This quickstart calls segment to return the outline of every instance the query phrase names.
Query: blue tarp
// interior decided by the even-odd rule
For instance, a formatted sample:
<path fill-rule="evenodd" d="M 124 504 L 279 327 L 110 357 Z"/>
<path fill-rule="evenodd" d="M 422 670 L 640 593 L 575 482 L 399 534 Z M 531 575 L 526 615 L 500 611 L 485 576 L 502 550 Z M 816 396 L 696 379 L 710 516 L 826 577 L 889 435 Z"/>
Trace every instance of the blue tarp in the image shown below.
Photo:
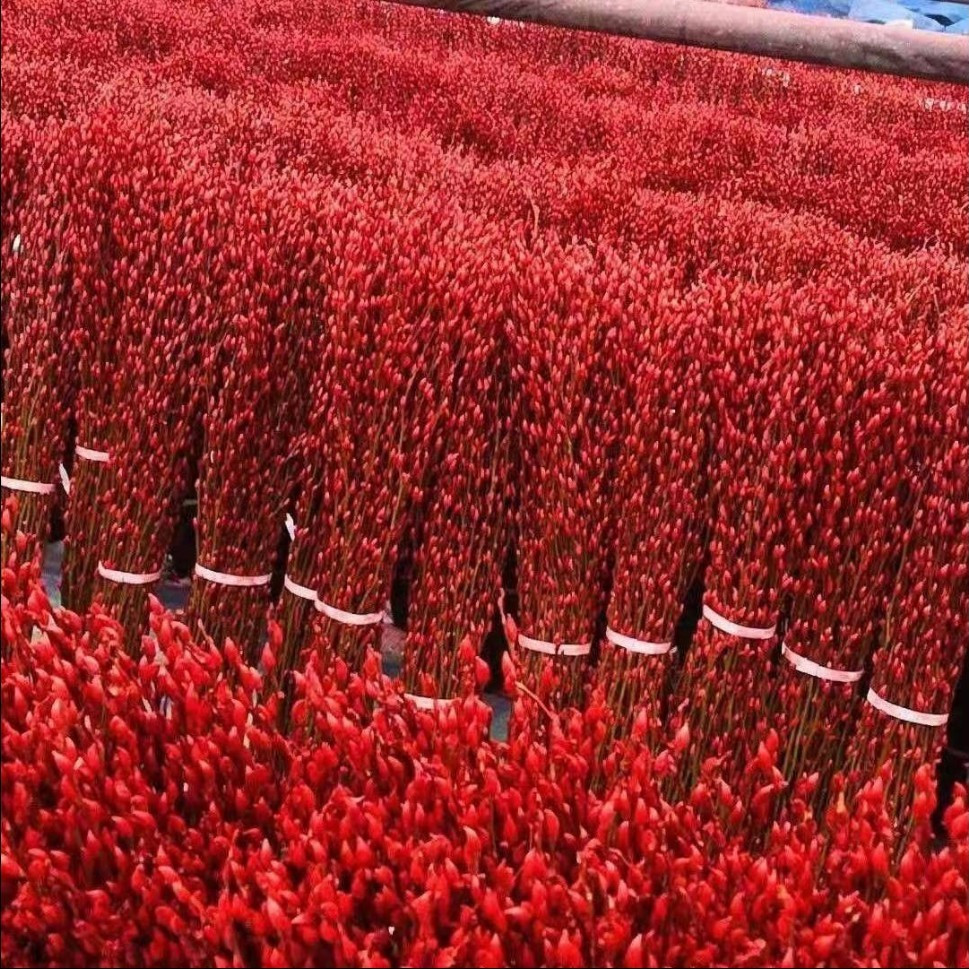
<path fill-rule="evenodd" d="M 895 22 L 909 22 L 913 28 L 938 32 L 942 31 L 964 34 L 969 33 L 969 6 L 943 0 L 767 0 L 770 8 L 806 14 L 854 19 L 860 21 L 883 24 Z"/>
<path fill-rule="evenodd" d="M 767 7 L 791 12 L 824 16 L 846 17 L 851 4 L 850 0 L 769 0 Z"/>
<path fill-rule="evenodd" d="M 899 4 L 906 8 L 920 13 L 937 20 L 944 25 L 949 25 L 969 17 L 969 7 L 965 4 L 950 2 L 941 2 L 941 0 L 898 0 Z"/>
<path fill-rule="evenodd" d="M 894 0 L 853 0 L 848 15 L 849 19 L 877 24 L 900 23 L 907 23 L 920 29 L 940 32 L 944 29 L 937 21 Z"/>

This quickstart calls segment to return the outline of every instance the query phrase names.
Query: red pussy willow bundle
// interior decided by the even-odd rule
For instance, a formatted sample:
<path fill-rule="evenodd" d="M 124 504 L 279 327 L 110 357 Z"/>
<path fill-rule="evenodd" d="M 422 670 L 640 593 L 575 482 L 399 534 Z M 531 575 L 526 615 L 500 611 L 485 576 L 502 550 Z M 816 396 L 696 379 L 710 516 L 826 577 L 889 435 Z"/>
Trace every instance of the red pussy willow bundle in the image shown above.
<path fill-rule="evenodd" d="M 306 387 L 309 374 L 315 371 L 319 360 L 321 259 L 315 248 L 314 219 L 305 205 L 316 201 L 312 193 L 305 199 L 297 182 L 268 180 L 246 186 L 236 184 L 226 193 L 226 234 L 213 268 L 218 296 L 211 315 L 202 368 L 205 393 L 204 435 L 198 482 L 198 556 L 188 609 L 190 620 L 218 643 L 230 636 L 251 657 L 258 657 L 264 642 L 270 583 L 293 479 L 292 446 L 303 426 L 307 406 Z"/>
<path fill-rule="evenodd" d="M 710 350 L 707 370 L 713 417 L 710 475 L 710 544 L 701 621 L 688 652 L 677 695 L 679 708 L 675 730 L 685 718 L 694 742 L 685 763 L 695 772 L 704 758 L 723 758 L 728 778 L 747 760 L 747 748 L 765 717 L 764 694 L 758 686 L 771 671 L 771 656 L 779 610 L 779 595 L 786 562 L 789 505 L 793 486 L 793 462 L 798 440 L 801 373 L 794 350 L 799 344 L 794 305 L 810 295 L 781 284 L 762 284 L 732 277 L 712 276 L 697 299 L 698 322 L 707 330 Z"/>
<path fill-rule="evenodd" d="M 848 752 L 848 766 L 857 778 L 864 777 L 872 764 L 886 761 L 894 767 L 885 801 L 895 817 L 911 823 L 905 811 L 918 763 L 936 759 L 944 741 L 953 688 L 965 660 L 969 631 L 969 398 L 965 377 L 969 363 L 969 329 L 965 309 L 950 314 L 938 331 L 910 344 L 908 365 L 912 368 L 912 399 L 916 401 L 908 411 L 903 432 L 910 438 L 916 472 L 912 477 L 916 508 L 910 528 L 898 536 L 898 572 L 888 602 L 871 682 Z"/>
<path fill-rule="evenodd" d="M 558 672 L 559 704 L 581 702 L 591 650 L 605 599 L 610 528 L 608 499 L 620 437 L 618 391 L 625 377 L 617 352 L 622 328 L 635 325 L 640 308 L 639 274 L 619 252 L 603 246 L 598 251 L 549 243 L 528 252 L 516 290 L 510 330 L 513 387 L 517 397 L 516 446 L 519 468 L 517 538 L 519 610 L 516 651 L 532 690 L 552 663 Z"/>
<path fill-rule="evenodd" d="M 75 132 L 48 128 L 35 140 L 33 161 L 35 185 L 17 216 L 17 233 L 9 243 L 11 249 L 5 288 L 8 298 L 3 321 L 4 380 L 0 436 L 2 440 L 2 495 L 17 497 L 20 528 L 39 544 L 45 542 L 59 479 L 58 468 L 66 450 L 67 422 L 73 398 L 73 356 L 70 337 L 71 275 L 72 264 L 68 245 L 71 229 L 72 199 L 76 188 L 70 166 L 62 162 L 62 157 L 74 158 Z"/>
<path fill-rule="evenodd" d="M 101 518 L 88 532 L 98 536 L 98 593 L 119 618 L 134 648 L 147 620 L 148 591 L 159 581 L 183 500 L 188 496 L 200 432 L 202 384 L 197 378 L 213 295 L 209 268 L 221 246 L 233 199 L 224 181 L 205 189 L 206 206 L 197 205 L 202 185 L 212 186 L 211 175 L 200 162 L 190 163 L 158 144 L 152 146 L 151 165 L 136 170 L 128 197 L 117 205 L 114 233 L 118 251 L 111 269 L 111 285 L 118 289 L 123 330 L 139 336 L 120 346 L 109 438 L 101 442 L 110 457 L 98 508 Z M 173 369 L 183 377 L 173 380 Z"/>
<path fill-rule="evenodd" d="M 305 432 L 299 440 L 299 493 L 295 507 L 296 533 L 288 559 L 282 612 L 285 635 L 281 666 L 286 670 L 295 664 L 314 624 L 319 625 L 315 643 L 359 669 L 367 648 L 378 649 L 395 556 L 436 444 L 447 385 L 441 362 L 447 359 L 441 341 L 440 322 L 463 297 L 452 295 L 450 224 L 439 197 L 428 197 L 420 204 L 406 191 L 349 189 L 335 198 L 329 230 L 331 250 L 326 265 L 325 339 L 309 390 L 312 403 Z"/>
<path fill-rule="evenodd" d="M 23 240 L 20 221 L 26 200 L 30 194 L 34 171 L 31 161 L 36 127 L 30 120 L 21 118 L 0 108 L 0 154 L 2 161 L 0 168 L 0 316 L 2 320 L 4 350 L 7 345 L 7 332 L 10 288 L 15 262 L 19 257 Z"/>
<path fill-rule="evenodd" d="M 644 712 L 656 743 L 676 654 L 675 634 L 685 600 L 702 563 L 707 522 L 705 496 L 710 431 L 709 390 L 705 377 L 708 356 L 707 334 L 690 297 L 672 267 L 661 264 L 638 279 L 636 309 L 624 323 L 620 339 L 620 365 L 629 385 L 622 399 L 621 434 L 611 500 L 615 509 L 615 565 L 604 640 L 597 674 L 620 733 L 626 731 Z"/>
<path fill-rule="evenodd" d="M 456 268 L 449 283 L 449 295 L 437 325 L 438 380 L 448 395 L 428 477 L 424 483 L 425 502 L 416 552 L 402 671 L 405 688 L 421 705 L 462 696 L 469 685 L 461 675 L 463 646 L 468 642 L 476 653 L 493 622 L 501 586 L 500 579 L 508 548 L 512 496 L 510 368 L 503 336 L 509 308 L 507 283 L 514 261 L 506 253 L 508 227 L 463 215 L 450 231 L 444 251 L 452 257 L 445 264 Z"/>
<path fill-rule="evenodd" d="M 71 339 L 77 349 L 77 395 L 73 411 L 76 433 L 66 511 L 68 532 L 62 564 L 62 601 L 71 609 L 84 610 L 90 603 L 98 585 L 99 544 L 106 524 L 106 512 L 101 503 L 111 457 L 109 441 L 127 432 L 118 419 L 126 383 L 120 372 L 128 346 L 137 346 L 144 337 L 144 315 L 125 312 L 126 287 L 117 280 L 125 261 L 138 259 L 127 238 L 140 184 L 136 172 L 158 165 L 160 145 L 157 130 L 110 110 L 94 115 L 79 131 L 80 146 L 74 178 L 78 187 L 72 213 L 73 297 Z M 132 153 L 132 142 L 141 146 Z"/>
<path fill-rule="evenodd" d="M 927 370 L 908 339 L 893 326 L 898 309 L 881 301 L 859 299 L 853 292 L 832 286 L 815 305 L 816 314 L 802 344 L 802 367 L 810 373 L 806 437 L 796 456 L 795 526 L 792 530 L 791 572 L 785 582 L 787 620 L 775 688 L 783 751 L 781 767 L 788 780 L 807 772 L 819 774 L 818 796 L 824 797 L 828 780 L 841 763 L 859 698 L 859 688 L 877 638 L 899 551 L 898 543 L 911 513 L 913 449 L 918 447 L 918 435 L 911 433 L 910 417 Z"/>

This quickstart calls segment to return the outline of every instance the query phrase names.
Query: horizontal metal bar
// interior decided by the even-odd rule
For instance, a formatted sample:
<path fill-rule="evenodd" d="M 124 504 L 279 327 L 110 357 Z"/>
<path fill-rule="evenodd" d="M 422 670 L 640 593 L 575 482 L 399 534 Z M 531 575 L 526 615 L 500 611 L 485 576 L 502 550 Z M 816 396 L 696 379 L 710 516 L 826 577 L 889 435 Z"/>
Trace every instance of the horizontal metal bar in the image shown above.
<path fill-rule="evenodd" d="M 543 24 L 861 70 L 951 82 L 969 86 L 969 37 L 878 25 L 710 2 L 706 0 L 391 0 L 401 4 Z"/>

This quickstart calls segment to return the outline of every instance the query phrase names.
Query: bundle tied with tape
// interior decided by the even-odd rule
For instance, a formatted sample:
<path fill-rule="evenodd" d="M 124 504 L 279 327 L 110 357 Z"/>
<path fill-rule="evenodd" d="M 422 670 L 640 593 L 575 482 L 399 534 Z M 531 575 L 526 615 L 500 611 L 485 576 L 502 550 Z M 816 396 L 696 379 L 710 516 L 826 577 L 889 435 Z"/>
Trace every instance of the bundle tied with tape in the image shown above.
<path fill-rule="evenodd" d="M 267 585 L 271 579 L 271 573 L 258 575 L 240 575 L 220 572 L 209 568 L 197 563 L 195 567 L 195 574 L 200 577 L 212 583 L 234 588 L 253 588 Z"/>
<path fill-rule="evenodd" d="M 605 637 L 608 642 L 628 652 L 644 655 L 665 655 L 676 651 L 672 642 L 659 642 L 642 640 L 618 632 L 610 627 L 607 627 Z"/>
<path fill-rule="evenodd" d="M 772 638 L 776 631 L 776 624 L 769 627 L 754 627 L 737 623 L 723 616 L 709 605 L 704 603 L 702 609 L 703 618 L 709 622 L 715 628 L 727 635 L 739 638 L 754 640 L 766 640 Z"/>
<path fill-rule="evenodd" d="M 581 643 L 556 643 L 531 637 L 519 632 L 518 637 L 518 643 L 524 648 L 532 652 L 553 656 L 570 657 L 580 657 L 587 656 L 591 651 L 591 642 Z"/>
<path fill-rule="evenodd" d="M 107 463 L 110 459 L 109 452 L 91 448 L 78 444 L 75 448 L 75 453 L 77 457 L 87 461 L 98 463 Z"/>
<path fill-rule="evenodd" d="M 291 594 L 299 598 L 315 603 L 317 597 L 315 590 L 294 580 L 287 574 L 284 577 L 284 588 Z"/>
<path fill-rule="evenodd" d="M 144 573 L 134 573 L 106 567 L 103 562 L 99 562 L 97 568 L 98 575 L 107 580 L 119 584 L 137 586 L 150 584 L 159 580 L 163 574 L 161 569 Z"/>
<path fill-rule="evenodd" d="M 948 713 L 930 713 L 914 710 L 894 703 L 881 696 L 874 688 L 870 688 L 866 697 L 867 702 L 877 710 L 897 720 L 921 726 L 936 727 L 945 725 L 949 718 Z"/>
<path fill-rule="evenodd" d="M 817 663 L 797 653 L 785 643 L 782 647 L 782 654 L 789 663 L 800 672 L 822 680 L 839 683 L 850 684 L 856 683 L 861 680 L 864 674 L 864 670 L 842 670 Z"/>
<path fill-rule="evenodd" d="M 315 610 L 335 621 L 344 625 L 359 627 L 371 626 L 384 622 L 387 617 L 386 610 L 381 610 L 376 612 L 356 613 L 333 606 L 320 599 L 316 590 L 295 580 L 286 573 L 283 583 L 285 590 L 297 597 L 313 603 Z M 296 524 L 291 514 L 287 514 L 284 522 L 286 530 L 291 540 L 296 540 Z"/>
<path fill-rule="evenodd" d="M 315 609 L 329 618 L 344 625 L 359 627 L 372 626 L 383 622 L 385 614 L 383 610 L 367 613 L 354 613 L 332 606 L 315 595 L 314 600 Z"/>
<path fill-rule="evenodd" d="M 33 494 L 48 495 L 53 494 L 56 486 L 50 482 L 40 482 L 4 475 L 0 475 L 0 485 L 10 490 Z M 3 425 L 3 414 L 0 410 L 0 429 Z"/>
<path fill-rule="evenodd" d="M 55 484 L 48 482 L 39 482 L 16 478 L 4 475 L 0 477 L 0 483 L 6 489 L 27 493 L 45 495 L 49 495 L 53 493 L 55 489 Z"/>

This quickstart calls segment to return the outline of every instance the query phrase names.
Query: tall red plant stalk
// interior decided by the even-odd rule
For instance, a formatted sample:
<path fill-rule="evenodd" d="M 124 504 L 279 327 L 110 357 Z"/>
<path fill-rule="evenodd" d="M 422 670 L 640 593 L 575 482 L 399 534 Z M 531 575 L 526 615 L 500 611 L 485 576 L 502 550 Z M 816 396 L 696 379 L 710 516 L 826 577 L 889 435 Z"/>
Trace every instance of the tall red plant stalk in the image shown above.
<path fill-rule="evenodd" d="M 147 621 L 148 593 L 160 577 L 183 501 L 189 493 L 200 433 L 202 382 L 193 378 L 173 379 L 173 373 L 197 373 L 214 296 L 209 268 L 224 241 L 221 234 L 233 201 L 224 182 L 207 189 L 208 206 L 198 206 L 199 188 L 212 182 L 202 160 L 187 160 L 174 154 L 159 131 L 152 146 L 142 145 L 151 163 L 135 171 L 116 210 L 115 239 L 119 250 L 111 270 L 111 285 L 119 289 L 124 329 L 139 336 L 122 345 L 112 401 L 114 419 L 105 425 L 111 436 L 101 443 L 111 457 L 99 505 L 102 517 L 93 533 L 98 536 L 98 593 L 121 621 L 133 649 Z"/>
<path fill-rule="evenodd" d="M 611 522 L 608 500 L 619 442 L 619 389 L 625 378 L 617 351 L 621 328 L 632 325 L 640 309 L 636 259 L 626 262 L 622 253 L 602 245 L 598 251 L 548 242 L 529 251 L 517 285 L 509 341 L 512 357 L 512 378 L 518 401 L 516 456 L 519 465 L 517 539 L 519 610 L 517 652 L 533 690 L 549 662 L 559 667 L 560 704 L 581 703 L 593 644 L 607 592 Z"/>
<path fill-rule="evenodd" d="M 315 625 L 315 646 L 359 669 L 367 649 L 379 649 L 385 604 L 388 600 L 394 560 L 437 442 L 448 385 L 442 362 L 448 360 L 440 325 L 465 298 L 451 276 L 453 218 L 436 195 L 417 202 L 409 191 L 383 188 L 374 190 L 351 189 L 335 196 L 329 232 L 325 298 L 326 337 L 308 393 L 312 401 L 305 432 L 299 443 L 299 495 L 295 504 L 296 535 L 288 558 L 282 610 L 284 636 L 280 670 L 294 667 Z"/>
<path fill-rule="evenodd" d="M 74 394 L 74 354 L 70 336 L 71 278 L 72 264 L 69 243 L 72 221 L 72 195 L 75 189 L 70 161 L 76 148 L 75 130 L 47 128 L 36 136 L 32 162 L 36 183 L 17 216 L 17 233 L 9 242 L 11 250 L 5 261 L 5 291 L 7 295 L 3 325 L 4 380 L 0 437 L 2 441 L 2 487 L 4 496 L 17 495 L 19 528 L 39 545 L 45 542 L 59 480 L 58 467 L 65 457 L 69 416 Z"/>
<path fill-rule="evenodd" d="M 226 237 L 214 267 L 218 299 L 212 313 L 202 369 L 206 400 L 198 484 L 198 556 L 188 608 L 190 620 L 221 645 L 228 636 L 255 661 L 264 646 L 270 583 L 289 498 L 294 484 L 293 447 L 304 426 L 309 401 L 306 392 L 309 376 L 318 366 L 320 341 L 325 331 L 321 324 L 321 255 L 316 246 L 316 193 L 292 179 L 268 178 L 260 183 L 232 186 L 228 199 Z"/>
<path fill-rule="evenodd" d="M 106 525 L 106 510 L 102 505 L 102 494 L 108 479 L 111 456 L 107 443 L 123 429 L 117 425 L 125 419 L 124 380 L 119 373 L 128 347 L 138 345 L 144 337 L 144 316 L 125 312 L 126 288 L 116 282 L 117 260 L 137 258 L 125 242 L 133 195 L 139 189 L 130 176 L 133 170 L 158 164 L 158 135 L 144 119 L 105 109 L 93 115 L 80 129 L 75 177 L 77 189 L 72 212 L 73 304 L 71 338 L 77 348 L 77 397 L 73 411 L 76 433 L 69 495 L 66 504 L 67 537 L 62 563 L 62 603 L 80 612 L 89 606 L 99 582 L 97 572 L 100 538 Z M 132 155 L 132 140 L 139 146 Z"/>
<path fill-rule="evenodd" d="M 402 671 L 405 688 L 422 703 L 459 698 L 469 685 L 462 675 L 462 651 L 467 645 L 477 654 L 494 620 L 509 538 L 512 494 L 511 453 L 512 388 L 503 335 L 509 309 L 507 281 L 512 261 L 505 253 L 507 227 L 466 215 L 455 223 L 446 249 L 460 270 L 452 282 L 451 295 L 439 320 L 436 339 L 442 354 L 438 379 L 447 393 L 438 439 L 432 443 L 434 459 L 425 480 L 420 539 L 416 549 Z"/>
<path fill-rule="evenodd" d="M 797 300 L 810 298 L 808 289 L 800 294 L 789 286 L 712 276 L 697 310 L 709 336 L 710 354 L 708 368 L 713 415 L 712 458 L 710 472 L 710 545 L 701 622 L 688 652 L 675 699 L 680 708 L 672 726 L 676 732 L 688 723 L 692 745 L 683 763 L 688 784 L 698 777 L 701 763 L 709 758 L 722 758 L 726 777 L 739 780 L 742 765 L 753 755 L 748 746 L 766 722 L 765 693 L 759 687 L 772 672 L 772 652 L 779 613 L 781 585 L 787 562 L 794 463 L 803 416 L 800 412 L 802 375 L 796 364 L 800 335 L 795 320 Z"/>
<path fill-rule="evenodd" d="M 915 339 L 892 326 L 900 311 L 892 302 L 859 299 L 849 288 L 832 286 L 815 307 L 816 312 L 803 341 L 801 367 L 809 373 L 808 419 L 804 444 L 797 452 L 795 510 L 790 572 L 784 583 L 787 621 L 774 691 L 782 743 L 781 769 L 790 781 L 805 773 L 817 775 L 816 806 L 823 805 L 829 781 L 842 762 L 860 697 L 859 691 L 878 636 L 899 552 L 898 544 L 912 513 L 914 450 L 919 447 L 918 435 L 911 432 L 910 415 L 918 411 L 922 384 L 930 376 Z"/>
<path fill-rule="evenodd" d="M 913 481 L 917 503 L 910 529 L 899 534 L 899 567 L 882 626 L 882 641 L 874 659 L 874 671 L 862 711 L 848 749 L 849 780 L 856 782 L 873 763 L 888 762 L 892 769 L 886 792 L 887 807 L 905 829 L 913 823 L 906 806 L 919 762 L 934 762 L 943 744 L 953 689 L 965 660 L 969 631 L 969 394 L 964 380 L 969 360 L 969 332 L 965 310 L 946 318 L 937 333 L 925 336 L 925 347 L 912 346 L 920 366 L 913 388 L 918 403 L 908 413 L 907 430 L 913 434 Z"/>
<path fill-rule="evenodd" d="M 644 741 L 659 744 L 665 703 L 676 663 L 675 634 L 686 598 L 702 564 L 706 527 L 706 477 L 710 443 L 710 397 L 705 375 L 710 354 L 707 331 L 688 292 L 681 295 L 682 279 L 672 266 L 660 265 L 640 277 L 635 310 L 625 322 L 620 340 L 621 364 L 629 390 L 622 396 L 621 435 L 612 498 L 616 523 L 615 570 L 597 676 L 615 720 L 615 733 L 626 733 L 643 713 L 651 729 Z"/>

